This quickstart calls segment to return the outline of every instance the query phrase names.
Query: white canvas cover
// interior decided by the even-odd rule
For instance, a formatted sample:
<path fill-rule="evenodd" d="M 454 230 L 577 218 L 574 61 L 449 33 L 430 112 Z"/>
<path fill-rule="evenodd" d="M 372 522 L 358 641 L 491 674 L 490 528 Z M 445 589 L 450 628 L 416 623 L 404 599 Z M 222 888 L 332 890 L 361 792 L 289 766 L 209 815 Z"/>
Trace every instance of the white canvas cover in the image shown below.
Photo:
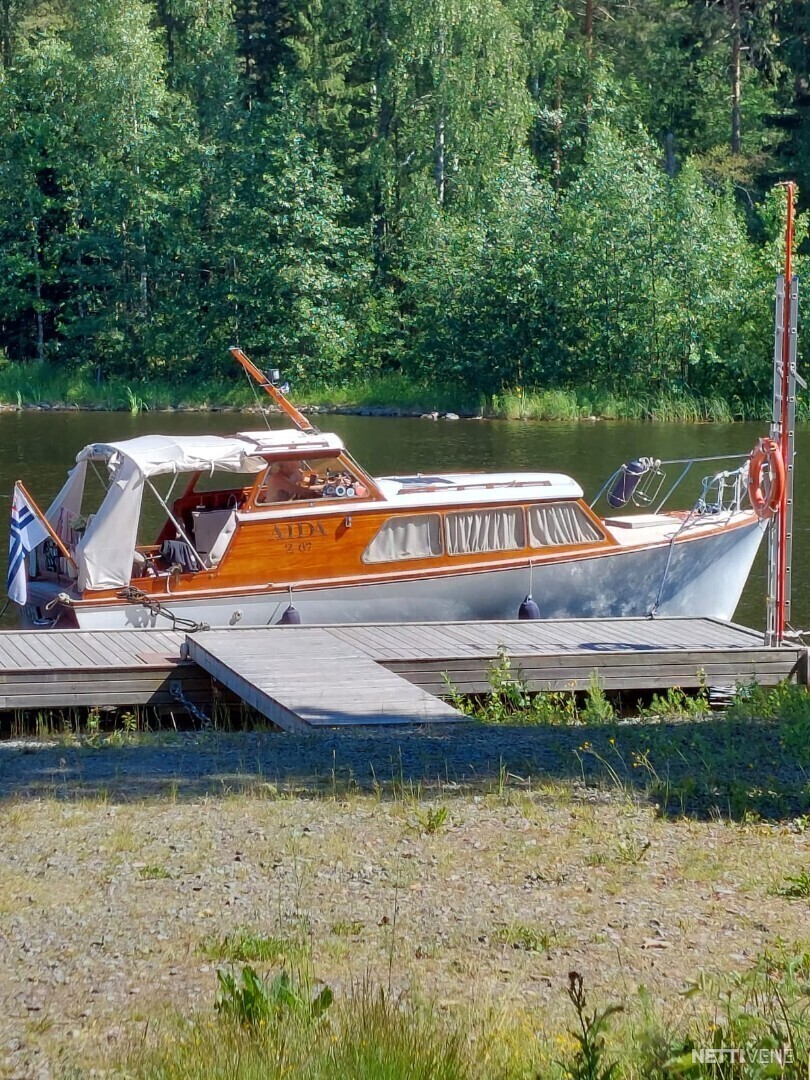
<path fill-rule="evenodd" d="M 145 478 L 133 460 L 123 459 L 116 468 L 114 478 L 97 512 L 90 522 L 83 537 L 76 546 L 76 559 L 78 566 L 78 586 L 80 590 L 117 588 L 129 584 L 131 574 Z"/>
<path fill-rule="evenodd" d="M 78 585 L 81 590 L 98 590 L 124 587 L 130 581 L 144 486 L 147 479 L 164 474 L 222 471 L 240 473 L 258 472 L 266 466 L 264 459 L 254 456 L 256 444 L 236 437 L 151 435 L 121 442 L 92 444 L 78 453 L 77 462 L 105 461 L 113 482 L 76 549 L 76 558 L 79 568 Z"/>
<path fill-rule="evenodd" d="M 87 461 L 81 461 L 69 471 L 68 476 L 62 488 L 56 496 L 47 511 L 45 516 L 49 523 L 62 539 L 68 539 L 63 530 L 70 527 L 70 520 L 78 518 L 81 513 L 82 504 L 87 468 Z"/>
<path fill-rule="evenodd" d="M 266 465 L 262 458 L 251 456 L 258 449 L 254 442 L 235 437 L 203 436 L 174 436 L 150 435 L 120 442 L 93 444 L 83 449 L 77 457 L 77 461 L 87 460 L 106 461 L 111 469 L 125 459 L 131 461 L 145 477 L 167 474 L 200 471 L 258 472 Z"/>
<path fill-rule="evenodd" d="M 63 542 L 72 550 L 77 537 L 72 524 L 80 517 L 88 462 L 82 461 L 71 469 L 63 486 L 50 505 L 45 515 L 48 522 Z M 38 547 L 31 553 L 31 576 L 37 573 L 37 556 L 42 548 Z M 65 573 L 70 574 L 73 568 L 63 559 Z"/>

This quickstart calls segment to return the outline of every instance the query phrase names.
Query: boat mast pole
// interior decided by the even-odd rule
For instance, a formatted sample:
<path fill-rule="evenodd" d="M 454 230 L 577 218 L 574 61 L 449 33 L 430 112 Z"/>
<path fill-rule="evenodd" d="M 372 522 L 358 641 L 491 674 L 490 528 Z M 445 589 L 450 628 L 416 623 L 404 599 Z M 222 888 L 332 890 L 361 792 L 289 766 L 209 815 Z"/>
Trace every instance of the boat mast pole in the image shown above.
<path fill-rule="evenodd" d="M 793 288 L 792 255 L 794 224 L 794 184 L 790 181 L 786 186 L 786 210 L 783 332 L 781 375 L 781 452 L 785 469 L 786 485 L 777 520 L 779 532 L 779 550 L 776 630 L 777 642 L 781 643 L 784 637 L 786 615 L 789 611 L 790 599 L 787 558 L 788 552 L 788 541 L 793 529 L 788 529 L 788 516 L 792 519 L 793 427 L 792 417 L 795 400 L 795 384 L 791 386 L 791 337 L 796 337 L 792 322 L 792 296 Z M 793 350 L 793 364 L 795 364 L 795 350 Z"/>
<path fill-rule="evenodd" d="M 252 378 L 258 383 L 280 408 L 293 422 L 299 430 L 308 433 L 318 433 L 318 429 L 293 405 L 267 375 L 252 362 L 239 347 L 234 346 L 229 349 L 232 354 Z"/>
<path fill-rule="evenodd" d="M 795 413 L 796 388 L 797 378 L 796 368 L 798 283 L 793 274 L 794 205 L 795 187 L 794 182 L 787 182 L 786 188 L 785 268 L 783 278 L 777 280 L 777 347 L 775 351 L 774 402 L 771 435 L 778 443 L 783 462 L 786 482 L 783 497 L 774 522 L 770 553 L 769 577 L 773 574 L 773 588 L 769 592 L 768 643 L 778 645 L 783 641 L 791 605 L 791 582 Z"/>

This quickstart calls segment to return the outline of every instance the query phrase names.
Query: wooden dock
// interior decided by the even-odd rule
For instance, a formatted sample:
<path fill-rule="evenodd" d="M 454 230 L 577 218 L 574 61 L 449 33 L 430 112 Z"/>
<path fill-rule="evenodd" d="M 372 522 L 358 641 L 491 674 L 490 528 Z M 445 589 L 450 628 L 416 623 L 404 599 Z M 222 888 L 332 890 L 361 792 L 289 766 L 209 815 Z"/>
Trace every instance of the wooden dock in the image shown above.
<path fill-rule="evenodd" d="M 642 692 L 676 686 L 686 689 L 702 685 L 729 688 L 753 682 L 771 686 L 786 678 L 808 682 L 807 649 L 798 644 L 769 649 L 755 630 L 711 619 L 647 618 L 534 621 L 270 627 L 186 633 L 154 630 L 90 631 L 0 631 L 0 711 L 101 706 L 168 706 L 191 702 L 206 709 L 218 693 L 241 698 L 282 728 L 301 730 L 333 725 L 454 722 L 462 716 L 441 698 L 449 684 L 462 693 L 483 693 L 489 688 L 488 671 L 504 652 L 532 691 L 586 689 L 595 677 L 604 689 Z"/>

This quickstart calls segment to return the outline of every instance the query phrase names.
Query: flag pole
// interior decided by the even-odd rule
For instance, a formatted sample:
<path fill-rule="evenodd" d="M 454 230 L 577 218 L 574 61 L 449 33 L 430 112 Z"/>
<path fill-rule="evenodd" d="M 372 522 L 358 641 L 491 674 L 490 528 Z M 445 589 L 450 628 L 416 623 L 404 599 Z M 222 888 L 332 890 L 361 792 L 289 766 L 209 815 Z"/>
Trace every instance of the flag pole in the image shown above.
<path fill-rule="evenodd" d="M 78 570 L 78 566 L 74 557 L 48 521 L 36 502 L 27 490 L 22 482 L 18 480 L 15 484 L 20 490 L 36 514 L 63 556 Z"/>

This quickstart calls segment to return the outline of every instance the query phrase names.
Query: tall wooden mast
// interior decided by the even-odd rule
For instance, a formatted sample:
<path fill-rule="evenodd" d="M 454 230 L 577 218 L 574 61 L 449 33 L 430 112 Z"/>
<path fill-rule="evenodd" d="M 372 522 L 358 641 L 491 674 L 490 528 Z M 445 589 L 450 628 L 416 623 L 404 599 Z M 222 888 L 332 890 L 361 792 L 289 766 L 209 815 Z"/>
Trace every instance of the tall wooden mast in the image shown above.
<path fill-rule="evenodd" d="M 768 599 L 766 633 L 766 644 L 776 645 L 782 642 L 791 613 L 791 593 L 794 467 L 795 451 L 795 411 L 797 383 L 806 388 L 806 384 L 796 373 L 797 346 L 798 280 L 793 273 L 792 250 L 793 246 L 795 185 L 790 181 L 786 186 L 785 273 L 777 277 L 776 296 L 773 395 L 773 408 L 770 435 L 778 444 L 784 465 L 785 489 L 781 504 L 770 528 L 768 558 Z"/>

